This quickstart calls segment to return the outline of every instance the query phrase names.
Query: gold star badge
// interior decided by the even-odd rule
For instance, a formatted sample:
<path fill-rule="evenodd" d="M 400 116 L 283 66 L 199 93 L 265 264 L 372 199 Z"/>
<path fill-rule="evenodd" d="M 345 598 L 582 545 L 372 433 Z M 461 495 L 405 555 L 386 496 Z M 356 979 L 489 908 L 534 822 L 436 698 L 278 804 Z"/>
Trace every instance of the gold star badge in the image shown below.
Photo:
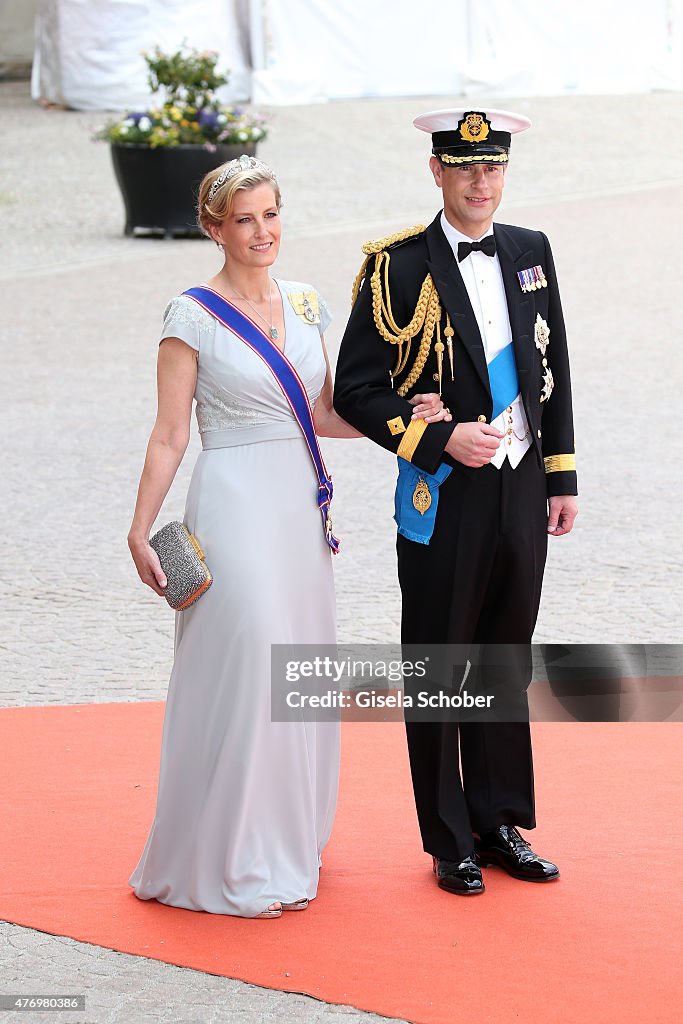
<path fill-rule="evenodd" d="M 545 356 L 547 347 L 548 348 L 550 331 L 547 322 L 538 313 L 536 318 L 535 327 L 535 342 L 536 346 L 541 352 L 542 356 Z"/>
<path fill-rule="evenodd" d="M 402 417 L 397 417 L 387 421 L 387 425 L 392 436 L 395 436 L 404 433 L 406 430 Z"/>

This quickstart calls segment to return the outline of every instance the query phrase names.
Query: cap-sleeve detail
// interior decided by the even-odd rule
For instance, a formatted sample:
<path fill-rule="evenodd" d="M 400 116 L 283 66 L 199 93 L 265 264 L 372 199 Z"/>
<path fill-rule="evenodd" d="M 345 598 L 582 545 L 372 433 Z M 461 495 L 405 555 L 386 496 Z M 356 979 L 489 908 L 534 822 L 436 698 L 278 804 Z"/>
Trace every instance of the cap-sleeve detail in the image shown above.
<path fill-rule="evenodd" d="M 164 322 L 160 340 L 170 337 L 177 337 L 196 351 L 200 351 L 200 342 L 202 334 L 215 331 L 215 322 L 213 317 L 200 305 L 188 296 L 179 296 L 172 299 L 166 308 L 164 315 Z"/>

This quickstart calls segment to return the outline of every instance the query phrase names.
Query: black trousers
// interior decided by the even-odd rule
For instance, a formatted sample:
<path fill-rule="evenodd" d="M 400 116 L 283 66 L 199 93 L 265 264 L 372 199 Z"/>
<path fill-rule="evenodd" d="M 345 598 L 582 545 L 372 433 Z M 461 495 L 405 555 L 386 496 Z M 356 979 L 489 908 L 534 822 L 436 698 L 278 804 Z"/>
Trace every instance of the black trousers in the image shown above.
<path fill-rule="evenodd" d="M 488 465 L 466 476 L 455 468 L 441 487 L 434 534 L 428 546 L 397 537 L 399 583 L 402 591 L 402 644 L 530 644 L 538 613 L 547 546 L 546 479 L 532 449 L 514 471 L 506 460 L 500 470 Z M 459 861 L 473 850 L 473 833 L 481 833 L 505 823 L 533 829 L 535 822 L 532 755 L 528 721 L 489 723 L 448 721 L 438 722 L 406 722 L 412 780 L 424 850 L 440 858 Z M 419 680 L 405 679 L 406 693 L 420 690 Z M 524 688 L 530 678 L 514 680 Z"/>

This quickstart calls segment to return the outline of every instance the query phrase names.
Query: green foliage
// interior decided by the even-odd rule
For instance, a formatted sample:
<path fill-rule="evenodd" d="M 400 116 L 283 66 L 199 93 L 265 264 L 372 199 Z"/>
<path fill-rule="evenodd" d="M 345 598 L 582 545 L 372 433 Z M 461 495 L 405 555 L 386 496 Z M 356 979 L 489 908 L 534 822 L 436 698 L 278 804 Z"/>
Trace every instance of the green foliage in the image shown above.
<path fill-rule="evenodd" d="M 148 81 L 151 91 L 162 93 L 162 105 L 140 112 L 129 112 L 122 118 L 108 122 L 95 136 L 114 143 L 151 146 L 202 145 L 209 149 L 219 144 L 257 143 L 266 137 L 265 119 L 258 114 L 246 112 L 236 107 L 220 106 L 214 93 L 229 81 L 229 71 L 223 74 L 216 71 L 218 55 L 215 51 L 197 51 L 184 45 L 176 52 L 166 55 L 157 47 L 152 54 L 143 54 L 148 67 Z"/>
<path fill-rule="evenodd" d="M 146 53 L 142 54 L 148 66 L 148 83 L 153 94 L 162 89 L 165 94 L 165 102 L 174 105 L 183 103 L 196 108 L 212 104 L 214 92 L 229 81 L 229 73 L 220 74 L 215 70 L 219 54 L 214 51 L 199 51 L 189 48 L 184 44 L 179 50 L 171 54 L 164 54 L 157 46 L 152 55 Z"/>

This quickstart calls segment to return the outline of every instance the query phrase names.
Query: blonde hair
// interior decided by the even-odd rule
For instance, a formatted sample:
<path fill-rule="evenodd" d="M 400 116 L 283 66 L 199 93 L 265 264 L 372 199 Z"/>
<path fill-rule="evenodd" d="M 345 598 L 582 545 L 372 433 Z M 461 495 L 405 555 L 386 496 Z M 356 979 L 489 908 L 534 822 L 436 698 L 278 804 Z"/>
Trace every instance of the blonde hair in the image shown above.
<path fill-rule="evenodd" d="M 241 190 L 250 190 L 264 184 L 270 185 L 274 192 L 277 208 L 280 209 L 282 203 L 279 185 L 273 171 L 259 160 L 257 166 L 249 166 L 241 170 L 236 169 L 240 160 L 232 160 L 207 173 L 201 182 L 198 195 L 197 216 L 199 228 L 205 236 L 210 237 L 209 225 L 218 225 L 229 213 L 237 192 Z M 222 175 L 231 170 L 233 171 L 215 191 L 212 200 L 208 201 L 209 193 Z"/>

